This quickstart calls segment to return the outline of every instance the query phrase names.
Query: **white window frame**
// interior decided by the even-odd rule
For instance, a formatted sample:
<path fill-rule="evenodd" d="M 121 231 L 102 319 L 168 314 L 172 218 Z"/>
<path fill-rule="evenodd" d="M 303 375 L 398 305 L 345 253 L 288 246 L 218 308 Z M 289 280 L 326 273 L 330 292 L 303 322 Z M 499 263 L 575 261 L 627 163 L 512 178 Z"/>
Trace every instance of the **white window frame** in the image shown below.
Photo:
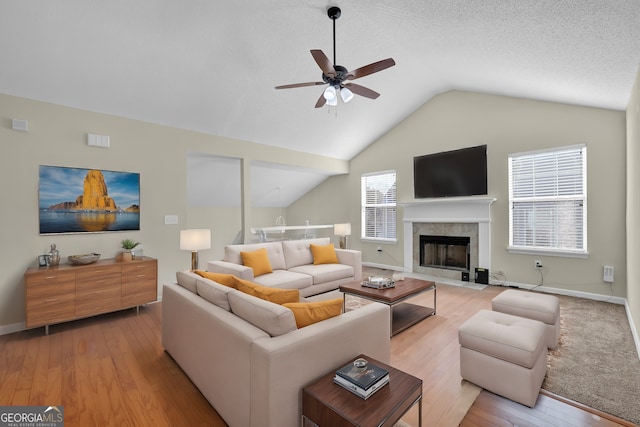
<path fill-rule="evenodd" d="M 366 242 L 391 243 L 397 243 L 397 175 L 395 170 L 388 170 L 362 174 L 361 179 L 361 240 Z M 393 181 L 392 185 L 396 187 L 396 192 L 392 201 L 388 201 L 384 203 L 368 203 L 367 198 L 367 181 L 375 177 L 389 176 L 392 175 Z M 393 210 L 394 219 L 393 230 L 386 230 L 385 237 L 367 236 L 367 230 L 370 229 L 367 219 L 367 208 L 374 208 L 378 209 L 382 208 L 384 211 Z"/>
<path fill-rule="evenodd" d="M 580 144 L 549 149 L 510 154 L 508 158 L 509 204 L 509 243 L 508 252 L 514 253 L 582 258 L 588 258 L 587 233 L 587 157 L 586 144 Z M 552 210 L 554 217 L 552 227 L 547 227 L 546 232 L 551 231 L 552 239 L 556 243 L 551 242 L 547 245 L 536 245 L 536 237 L 529 239 L 531 244 L 514 244 L 514 203 L 545 203 L 568 202 L 573 201 L 582 204 L 581 220 L 582 234 L 582 248 L 577 245 L 569 247 L 560 243 L 560 219 L 556 217 L 557 211 Z M 534 195 L 526 197 L 514 195 L 514 178 L 512 168 L 514 159 L 533 158 L 552 155 L 559 155 L 570 151 L 579 152 L 582 158 L 581 177 L 581 193 L 571 194 L 558 194 L 557 189 L 562 177 L 558 172 L 553 175 L 554 180 L 553 185 L 555 194 Z M 533 166 L 534 175 L 540 176 L 541 171 Z M 532 192 L 536 193 L 534 180 L 532 184 Z M 530 229 L 535 235 L 535 222 Z M 549 173 L 549 168 L 544 171 Z M 574 180 L 577 175 L 573 175 Z"/>

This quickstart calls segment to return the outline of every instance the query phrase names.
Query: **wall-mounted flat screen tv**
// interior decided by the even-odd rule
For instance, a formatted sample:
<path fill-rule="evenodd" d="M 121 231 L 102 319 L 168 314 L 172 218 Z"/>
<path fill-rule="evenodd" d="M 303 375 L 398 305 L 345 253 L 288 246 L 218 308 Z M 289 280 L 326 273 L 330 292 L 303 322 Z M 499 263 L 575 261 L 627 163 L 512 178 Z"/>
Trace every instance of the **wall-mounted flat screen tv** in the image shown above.
<path fill-rule="evenodd" d="M 483 145 L 461 149 L 414 157 L 414 198 L 432 198 L 483 195 L 487 195 L 487 145 Z"/>
<path fill-rule="evenodd" d="M 40 234 L 85 233 L 140 230 L 140 174 L 136 173 L 41 165 L 39 169 L 39 220 Z"/>

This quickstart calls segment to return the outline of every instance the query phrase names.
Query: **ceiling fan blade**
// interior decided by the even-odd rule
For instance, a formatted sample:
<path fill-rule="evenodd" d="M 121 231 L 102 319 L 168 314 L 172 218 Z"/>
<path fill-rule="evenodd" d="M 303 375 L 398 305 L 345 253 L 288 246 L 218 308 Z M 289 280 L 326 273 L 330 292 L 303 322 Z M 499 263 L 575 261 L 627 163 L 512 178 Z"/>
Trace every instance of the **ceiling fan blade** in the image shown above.
<path fill-rule="evenodd" d="M 291 84 L 276 86 L 275 89 L 285 89 L 303 87 L 321 85 L 327 84 L 324 82 L 308 82 L 306 83 L 301 83 Z"/>
<path fill-rule="evenodd" d="M 314 59 L 324 74 L 331 77 L 335 77 L 336 73 L 333 65 L 329 59 L 322 51 L 317 49 L 310 51 Z"/>
<path fill-rule="evenodd" d="M 391 67 L 395 65 L 395 61 L 391 58 L 389 58 L 358 68 L 349 72 L 346 77 L 347 80 L 351 80 L 363 77 L 383 70 Z"/>
<path fill-rule="evenodd" d="M 326 102 L 326 100 L 324 96 L 324 91 L 320 96 L 315 105 L 315 108 L 320 108 L 324 106 Z"/>
<path fill-rule="evenodd" d="M 375 99 L 379 97 L 381 95 L 380 94 L 370 89 L 360 85 L 352 83 L 347 83 L 342 86 L 346 87 L 354 93 L 371 99 Z"/>

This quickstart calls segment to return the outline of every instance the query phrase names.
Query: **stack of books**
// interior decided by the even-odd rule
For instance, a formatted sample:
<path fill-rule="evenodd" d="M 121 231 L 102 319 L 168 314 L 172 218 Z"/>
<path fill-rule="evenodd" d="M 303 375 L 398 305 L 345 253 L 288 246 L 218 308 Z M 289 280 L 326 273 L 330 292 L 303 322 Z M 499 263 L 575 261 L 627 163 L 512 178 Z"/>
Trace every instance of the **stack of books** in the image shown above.
<path fill-rule="evenodd" d="M 336 373 L 333 381 L 337 384 L 366 400 L 368 398 L 389 382 L 389 374 L 387 370 L 368 362 L 364 368 L 356 367 L 352 362 L 339 369 Z"/>

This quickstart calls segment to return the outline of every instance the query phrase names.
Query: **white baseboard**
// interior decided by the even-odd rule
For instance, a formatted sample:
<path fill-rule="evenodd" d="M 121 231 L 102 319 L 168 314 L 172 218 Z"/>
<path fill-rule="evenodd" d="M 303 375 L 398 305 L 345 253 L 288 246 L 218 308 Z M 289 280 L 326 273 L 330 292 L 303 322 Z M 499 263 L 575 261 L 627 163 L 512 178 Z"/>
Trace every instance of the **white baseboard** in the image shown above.
<path fill-rule="evenodd" d="M 21 322 L 12 324 L 4 325 L 0 325 L 0 335 L 4 335 L 16 332 L 25 330 L 26 326 L 25 322 Z"/>
<path fill-rule="evenodd" d="M 629 319 L 630 326 L 636 347 L 637 352 L 639 359 L 640 357 L 640 338 L 637 330 L 634 323 L 632 314 L 630 310 L 629 305 L 627 300 L 625 300 L 625 307 L 628 319 Z"/>
<path fill-rule="evenodd" d="M 531 290 L 535 289 L 538 291 L 546 293 L 561 295 L 577 297 L 599 301 L 615 303 L 616 304 L 622 305 L 626 304 L 626 298 L 605 295 L 579 291 L 552 287 L 527 284 L 514 282 L 501 282 L 491 279 L 490 284 L 494 285 Z"/>

